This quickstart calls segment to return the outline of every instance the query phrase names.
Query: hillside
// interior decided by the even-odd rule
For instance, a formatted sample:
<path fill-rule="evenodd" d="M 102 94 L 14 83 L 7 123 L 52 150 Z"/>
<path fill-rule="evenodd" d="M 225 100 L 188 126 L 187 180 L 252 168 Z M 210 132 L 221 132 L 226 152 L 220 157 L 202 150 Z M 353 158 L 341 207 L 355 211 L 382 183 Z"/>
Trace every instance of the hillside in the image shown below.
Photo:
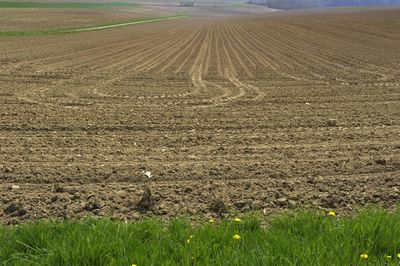
<path fill-rule="evenodd" d="M 400 0 L 249 0 L 249 3 L 254 4 L 265 5 L 271 8 L 286 9 L 312 8 L 317 7 L 329 7 L 352 6 L 370 6 L 393 5 L 400 5 Z"/>

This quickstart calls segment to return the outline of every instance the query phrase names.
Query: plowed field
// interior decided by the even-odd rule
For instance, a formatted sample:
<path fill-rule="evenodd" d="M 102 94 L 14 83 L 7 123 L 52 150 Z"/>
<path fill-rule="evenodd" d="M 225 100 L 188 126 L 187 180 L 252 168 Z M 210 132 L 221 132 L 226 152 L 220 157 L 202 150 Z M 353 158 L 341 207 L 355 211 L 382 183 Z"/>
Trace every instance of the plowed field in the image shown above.
<path fill-rule="evenodd" d="M 231 210 L 264 209 L 266 213 L 296 206 L 309 206 L 348 211 L 368 203 L 378 203 L 390 208 L 400 197 L 400 9 L 373 10 L 347 11 L 280 12 L 261 16 L 193 16 L 185 19 L 91 32 L 61 35 L 0 37 L 0 219 L 6 223 L 45 217 L 80 217 L 92 214 L 132 219 L 151 214 L 170 216 L 176 214 L 211 215 L 220 199 Z M 137 205 L 147 185 L 151 186 L 152 196 L 150 209 L 143 213 L 138 210 Z M 3 209 L 14 202 L 22 212 L 3 213 Z M 151 171 L 153 178 L 147 178 L 141 171 Z"/>

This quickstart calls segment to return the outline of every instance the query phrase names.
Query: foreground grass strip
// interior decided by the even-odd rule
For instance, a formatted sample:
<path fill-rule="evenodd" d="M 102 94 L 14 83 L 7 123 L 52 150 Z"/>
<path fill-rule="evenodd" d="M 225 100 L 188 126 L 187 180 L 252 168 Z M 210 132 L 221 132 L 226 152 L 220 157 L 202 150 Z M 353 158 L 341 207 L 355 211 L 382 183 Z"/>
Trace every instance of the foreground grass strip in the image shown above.
<path fill-rule="evenodd" d="M 110 24 L 91 27 L 72 29 L 45 30 L 43 31 L 24 31 L 4 32 L 0 32 L 0 36 L 16 36 L 33 35 L 37 35 L 60 34 L 71 33 L 84 32 L 93 31 L 107 29 L 132 25 L 157 22 L 168 20 L 181 19 L 188 17 L 185 15 L 179 15 L 177 16 L 163 17 L 159 18 L 149 19 L 138 20 L 127 22 Z"/>
<path fill-rule="evenodd" d="M 105 3 L 85 2 L 64 2 L 66 3 L 60 2 L 56 3 L 46 2 L 0 2 L 0 8 L 85 8 L 83 9 L 92 8 L 101 8 L 124 7 L 132 7 L 139 5 L 134 3 L 114 2 Z"/>
<path fill-rule="evenodd" d="M 367 265 L 399 265 L 400 259 L 400 207 L 395 213 L 389 213 L 379 209 L 368 209 L 353 217 L 340 217 L 340 214 L 332 215 L 310 212 L 289 213 L 268 221 L 268 228 L 261 227 L 260 219 L 253 217 L 222 220 L 215 219 L 193 226 L 183 220 L 174 220 L 168 223 L 153 219 L 137 222 L 127 223 L 105 220 L 64 221 L 66 222 L 45 221 L 12 227 L 0 227 L 0 260 L 3 265 L 171 265 Z"/>

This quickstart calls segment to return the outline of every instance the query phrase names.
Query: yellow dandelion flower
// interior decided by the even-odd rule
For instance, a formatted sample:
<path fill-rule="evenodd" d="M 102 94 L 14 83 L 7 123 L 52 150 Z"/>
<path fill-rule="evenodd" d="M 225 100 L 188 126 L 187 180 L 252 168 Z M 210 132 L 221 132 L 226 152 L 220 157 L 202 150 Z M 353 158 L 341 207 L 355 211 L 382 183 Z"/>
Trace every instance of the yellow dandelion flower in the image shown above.
<path fill-rule="evenodd" d="M 237 217 L 233 219 L 235 220 L 233 221 L 240 223 L 241 221 L 241 219 Z"/>
<path fill-rule="evenodd" d="M 397 256 L 400 260 L 400 253 L 398 253 Z"/>
<path fill-rule="evenodd" d="M 137 264 L 133 264 L 130 266 L 137 266 Z"/>
<path fill-rule="evenodd" d="M 360 258 L 364 260 L 367 260 L 369 256 L 367 255 L 369 254 L 364 253 L 360 255 Z"/>
<path fill-rule="evenodd" d="M 215 220 L 211 218 L 209 221 L 209 223 L 215 223 Z"/>
<path fill-rule="evenodd" d="M 384 257 L 387 259 L 392 259 L 392 256 L 390 255 L 385 255 Z"/>
<path fill-rule="evenodd" d="M 235 234 L 233 237 L 233 239 L 238 240 L 242 239 L 241 238 L 239 234 Z"/>
<path fill-rule="evenodd" d="M 336 216 L 336 213 L 333 211 L 329 211 L 328 214 L 330 216 Z"/>
<path fill-rule="evenodd" d="M 192 241 L 190 240 L 194 238 L 194 235 L 190 235 L 186 242 L 188 244 Z"/>

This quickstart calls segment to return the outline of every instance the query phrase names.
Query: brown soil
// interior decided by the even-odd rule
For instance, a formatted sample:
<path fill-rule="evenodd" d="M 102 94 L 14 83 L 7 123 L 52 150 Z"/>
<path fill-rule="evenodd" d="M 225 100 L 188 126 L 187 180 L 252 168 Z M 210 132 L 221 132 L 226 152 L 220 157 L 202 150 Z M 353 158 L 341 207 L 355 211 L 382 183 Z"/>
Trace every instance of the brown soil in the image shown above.
<path fill-rule="evenodd" d="M 47 217 L 80 217 L 91 215 L 133 219 L 148 215 L 172 216 L 177 214 L 216 215 L 224 211 L 264 210 L 269 213 L 298 206 L 317 207 L 345 212 L 369 203 L 377 203 L 386 207 L 393 206 L 400 198 L 400 9 L 356 11 L 352 10 L 351 16 L 346 12 L 277 13 L 272 15 L 232 18 L 193 18 L 93 32 L 48 36 L 0 37 L 0 46 L 0 219 L 4 224 Z M 144 175 L 145 171 L 151 171 L 152 179 Z"/>
<path fill-rule="evenodd" d="M 179 7 L 157 6 L 137 6 L 133 7 L 117 7 L 108 9 L 98 8 L 87 9 L 49 8 L 28 8 L 26 9 L 0 8 L 0 32 L 25 31 L 32 31 L 58 29 L 65 29 L 87 27 L 136 20 L 134 19 L 150 18 L 175 15 L 185 10 Z"/>

